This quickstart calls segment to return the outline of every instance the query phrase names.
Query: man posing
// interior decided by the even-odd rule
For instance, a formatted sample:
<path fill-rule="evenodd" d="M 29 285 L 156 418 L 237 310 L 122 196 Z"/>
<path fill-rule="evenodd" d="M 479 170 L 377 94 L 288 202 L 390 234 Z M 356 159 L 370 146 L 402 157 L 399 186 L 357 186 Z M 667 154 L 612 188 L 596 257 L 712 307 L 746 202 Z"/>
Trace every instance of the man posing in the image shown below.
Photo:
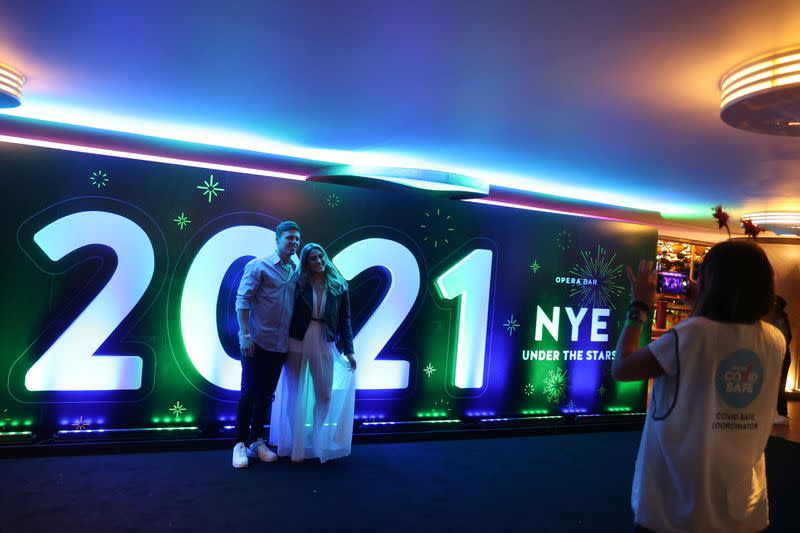
<path fill-rule="evenodd" d="M 232 463 L 235 468 L 248 467 L 248 456 L 258 456 L 261 461 L 269 462 L 277 460 L 277 455 L 269 449 L 262 438 L 267 409 L 275 390 L 288 350 L 288 331 L 293 309 L 297 264 L 298 260 L 295 254 L 300 244 L 300 228 L 294 221 L 284 221 L 276 227 L 276 251 L 266 257 L 254 259 L 247 264 L 237 293 L 236 308 L 240 331 L 239 335 L 242 370 L 241 393 L 237 414 L 237 443 L 233 451 Z"/>

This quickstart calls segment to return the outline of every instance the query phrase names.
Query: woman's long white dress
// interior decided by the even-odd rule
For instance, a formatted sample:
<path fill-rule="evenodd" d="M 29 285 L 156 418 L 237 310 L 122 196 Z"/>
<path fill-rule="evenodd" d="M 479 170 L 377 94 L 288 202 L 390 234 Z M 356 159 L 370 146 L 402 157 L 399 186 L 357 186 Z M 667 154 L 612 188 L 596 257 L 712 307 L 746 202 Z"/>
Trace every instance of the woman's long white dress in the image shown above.
<path fill-rule="evenodd" d="M 346 358 L 339 353 L 333 342 L 327 342 L 324 322 L 311 320 L 303 340 L 289 339 L 289 351 L 272 408 L 269 440 L 271 444 L 276 445 L 278 456 L 290 456 L 295 461 L 312 458 L 319 458 L 321 462 L 349 455 L 351 449 L 355 396 L 355 374 Z M 313 310 L 312 317 L 322 319 L 328 290 L 313 290 Z"/>

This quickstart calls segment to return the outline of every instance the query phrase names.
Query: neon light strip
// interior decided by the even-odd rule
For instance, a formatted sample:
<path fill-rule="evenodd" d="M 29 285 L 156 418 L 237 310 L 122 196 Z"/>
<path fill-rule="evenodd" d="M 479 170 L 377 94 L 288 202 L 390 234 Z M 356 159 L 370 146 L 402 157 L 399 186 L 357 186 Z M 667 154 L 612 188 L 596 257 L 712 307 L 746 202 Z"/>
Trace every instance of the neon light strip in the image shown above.
<path fill-rule="evenodd" d="M 269 177 L 305 181 L 305 176 L 297 174 L 271 171 L 246 167 L 168 157 L 78 145 L 12 136 L 0 135 L 0 142 L 5 142 L 17 144 L 49 148 L 132 159 L 200 168 L 235 172 Z"/>
<path fill-rule="evenodd" d="M 551 415 L 549 416 L 520 417 L 493 418 L 486 418 L 478 420 L 481 422 L 495 422 L 508 421 L 531 420 L 558 419 L 563 419 L 564 417 L 560 415 Z"/>
<path fill-rule="evenodd" d="M 329 164 L 388 166 L 458 174 L 473 177 L 495 186 L 569 199 L 636 209 L 643 205 L 649 205 L 653 211 L 676 217 L 705 215 L 706 207 L 687 206 L 682 204 L 664 204 L 661 200 L 635 197 L 589 187 L 564 185 L 571 180 L 565 176 L 536 177 L 505 173 L 483 169 L 463 167 L 454 163 L 430 161 L 394 153 L 364 152 L 303 147 L 234 131 L 213 130 L 177 124 L 161 123 L 121 116 L 107 116 L 91 110 L 66 108 L 27 99 L 25 106 L 0 110 L 0 115 L 43 121 L 63 126 L 99 129 L 111 132 L 150 136 L 158 139 L 203 144 L 217 147 L 257 152 L 265 155 L 304 159 Z"/>
<path fill-rule="evenodd" d="M 24 436 L 22 435 L 32 436 L 32 432 L 28 431 L 19 431 L 17 432 L 13 431 L 11 432 L 0 432 L 0 437 L 13 436 Z"/>
<path fill-rule="evenodd" d="M 647 414 L 644 412 L 614 412 L 613 414 L 609 413 L 582 414 L 577 416 L 576 419 L 586 418 L 591 417 L 605 417 L 612 416 L 616 417 L 623 416 L 644 416 Z"/>
<path fill-rule="evenodd" d="M 585 218 L 605 220 L 619 222 L 641 224 L 637 222 L 618 218 L 601 216 L 578 212 L 557 210 L 507 202 L 485 199 L 466 199 L 465 201 L 499 206 L 550 213 L 573 216 L 585 217 Z"/>
<path fill-rule="evenodd" d="M 363 427 L 369 426 L 390 425 L 407 425 L 414 424 L 412 425 L 425 424 L 447 424 L 460 423 L 463 421 L 452 419 L 445 420 L 430 420 L 408 421 L 394 421 L 372 422 L 365 422 L 360 425 Z"/>
<path fill-rule="evenodd" d="M 115 433 L 130 432 L 153 431 L 171 431 L 194 430 L 198 430 L 200 427 L 192 426 L 185 427 L 150 427 L 140 428 L 118 429 L 97 429 L 75 430 L 59 430 L 57 434 L 74 434 L 97 433 Z"/>

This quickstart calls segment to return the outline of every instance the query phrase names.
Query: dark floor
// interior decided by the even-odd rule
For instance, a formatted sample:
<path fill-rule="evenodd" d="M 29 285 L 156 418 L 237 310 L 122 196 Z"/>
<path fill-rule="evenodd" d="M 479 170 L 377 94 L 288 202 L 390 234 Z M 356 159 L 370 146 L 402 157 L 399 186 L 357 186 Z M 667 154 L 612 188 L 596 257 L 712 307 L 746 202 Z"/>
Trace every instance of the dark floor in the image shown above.
<path fill-rule="evenodd" d="M 629 508 L 630 485 L 639 431 L 614 432 L 356 445 L 350 458 L 325 464 L 280 462 L 271 464 L 252 463 L 249 469 L 233 470 L 228 450 L 0 459 L 3 487 L 0 497 L 0 531 L 253 531 L 274 530 L 475 531 L 630 531 L 632 517 Z M 792 531 L 796 481 L 800 475 L 800 444 L 772 437 L 767 453 L 773 531 Z"/>

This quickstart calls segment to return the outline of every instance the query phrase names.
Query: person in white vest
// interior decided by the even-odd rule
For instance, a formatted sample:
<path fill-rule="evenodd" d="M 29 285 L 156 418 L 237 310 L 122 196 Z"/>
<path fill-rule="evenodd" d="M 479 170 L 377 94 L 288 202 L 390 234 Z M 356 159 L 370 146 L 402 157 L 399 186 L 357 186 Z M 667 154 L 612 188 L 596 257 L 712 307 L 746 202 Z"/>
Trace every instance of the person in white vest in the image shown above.
<path fill-rule="evenodd" d="M 612 370 L 614 378 L 623 382 L 655 378 L 635 467 L 631 499 L 636 531 L 756 532 L 769 527 L 764 451 L 772 426 L 786 341 L 778 329 L 762 320 L 769 312 L 774 300 L 774 273 L 765 252 L 752 241 L 730 240 L 714 245 L 706 256 L 697 285 L 697 299 L 691 316 L 645 347 L 639 347 L 640 336 L 656 297 L 656 273 L 651 262 L 641 262 L 636 273 L 628 266 L 632 300 L 628 318 L 619 338 Z"/>

